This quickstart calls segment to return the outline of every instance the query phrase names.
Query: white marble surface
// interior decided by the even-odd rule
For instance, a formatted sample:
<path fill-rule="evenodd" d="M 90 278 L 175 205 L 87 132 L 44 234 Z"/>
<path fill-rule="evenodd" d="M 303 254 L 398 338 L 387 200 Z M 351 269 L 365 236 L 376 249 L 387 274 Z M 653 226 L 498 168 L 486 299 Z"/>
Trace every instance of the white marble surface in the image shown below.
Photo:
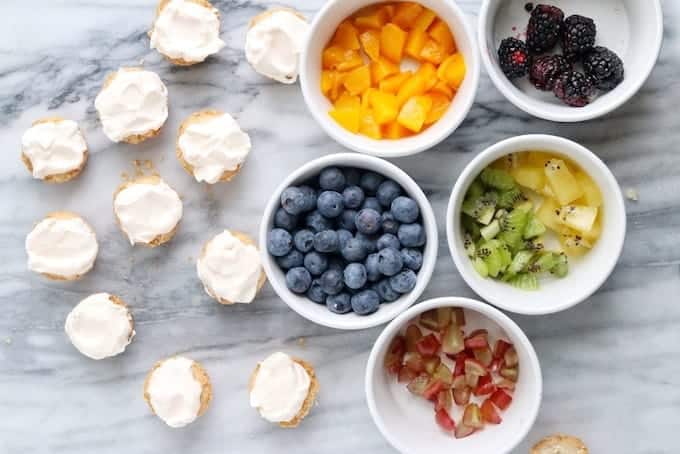
<path fill-rule="evenodd" d="M 0 146 L 4 157 L 0 175 L 0 384 L 0 453 L 275 453 L 394 453 L 374 427 L 364 401 L 363 377 L 365 360 L 381 328 L 351 334 L 315 326 L 290 311 L 267 286 L 255 304 L 222 308 L 205 296 L 195 275 L 194 260 L 203 241 L 226 226 L 255 234 L 267 196 L 285 175 L 311 158 L 343 150 L 325 135 L 306 111 L 298 87 L 277 85 L 257 77 L 243 60 L 242 43 L 248 19 L 268 6 L 259 0 L 219 0 L 227 48 L 207 63 L 191 69 L 175 69 L 148 48 L 147 29 L 154 15 L 154 0 L 2 0 L 0 20 Z M 639 95 L 609 117 L 585 124 L 561 125 L 530 118 L 505 101 L 485 76 L 469 119 L 443 144 L 421 156 L 395 161 L 418 180 L 429 196 L 443 232 L 445 206 L 455 178 L 476 153 L 495 141 L 521 133 L 556 133 L 584 143 L 604 159 L 624 187 L 639 188 L 640 202 L 627 202 L 629 229 L 623 257 L 608 283 L 586 303 L 561 314 L 542 317 L 514 317 L 534 342 L 544 370 L 545 396 L 537 424 L 517 453 L 527 453 L 529 445 L 548 433 L 563 431 L 583 436 L 594 453 L 677 453 L 680 399 L 680 155 L 677 148 L 680 141 L 680 86 L 676 75 L 680 64 L 680 3 L 665 0 L 666 37 L 660 62 Z M 138 146 L 110 144 L 101 132 L 92 104 L 107 71 L 140 62 L 161 75 L 170 89 L 171 116 L 160 137 Z M 185 199 L 185 216 L 179 233 L 169 246 L 152 250 L 132 249 L 114 223 L 110 197 L 134 159 L 149 159 Z M 174 141 L 179 122 L 192 111 L 211 106 L 233 112 L 253 138 L 254 151 L 239 178 L 206 190 L 182 171 L 174 156 Z M 268 425 L 247 406 L 246 382 L 257 361 L 279 348 L 301 356 L 316 365 L 322 387 L 319 404 L 299 429 L 286 431 Z M 79 283 L 55 284 L 27 272 L 23 240 L 35 220 L 54 209 L 75 209 L 94 224 L 102 247 L 96 269 Z M 141 396 L 143 376 L 156 360 L 179 351 L 203 362 L 214 382 L 214 402 L 205 416 L 188 428 L 172 431 L 150 414 Z M 31 180 L 19 159 L 20 136 L 35 118 L 56 114 L 80 121 L 93 154 L 84 174 L 76 181 L 58 187 Z M 100 291 L 116 292 L 132 305 L 139 334 L 125 354 L 108 361 L 95 362 L 80 355 L 68 342 L 62 330 L 66 314 L 83 296 Z M 455 269 L 441 237 L 439 262 L 425 297 L 472 294 Z M 311 16 L 324 0 L 289 2 Z M 467 13 L 476 14 L 477 0 L 461 1 Z"/>

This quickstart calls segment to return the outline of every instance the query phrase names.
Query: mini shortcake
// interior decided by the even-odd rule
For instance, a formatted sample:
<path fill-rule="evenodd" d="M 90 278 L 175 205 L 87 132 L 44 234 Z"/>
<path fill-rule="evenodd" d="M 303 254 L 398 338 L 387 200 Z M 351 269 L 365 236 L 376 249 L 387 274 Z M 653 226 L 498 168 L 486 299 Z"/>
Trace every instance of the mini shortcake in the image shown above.
<path fill-rule="evenodd" d="M 85 166 L 88 156 L 88 148 L 83 134 L 76 122 L 58 117 L 52 117 L 38 120 L 22 135 L 22 149 L 21 156 L 22 160 L 34 178 L 53 183 L 64 183 L 77 177 Z"/>
<path fill-rule="evenodd" d="M 114 212 L 118 224 L 129 240 L 132 245 L 141 244 L 150 247 L 156 247 L 169 241 L 175 234 L 183 213 L 183 204 L 177 192 L 173 189 L 158 176 L 143 176 L 121 185 L 115 193 L 113 202 Z"/>
<path fill-rule="evenodd" d="M 157 14 L 152 28 L 149 32 L 150 42 L 150 47 L 157 50 L 171 62 L 176 65 L 187 66 L 203 62 L 207 57 L 220 51 L 226 45 L 220 38 L 220 16 L 218 11 L 208 0 L 161 0 L 157 8 Z"/>
<path fill-rule="evenodd" d="M 126 304 L 117 296 L 106 293 L 98 293 L 89 296 L 76 305 L 74 309 L 68 314 L 65 324 L 65 331 L 71 342 L 78 351 L 87 357 L 98 360 L 114 356 L 124 352 L 135 334 L 133 318 Z"/>
<path fill-rule="evenodd" d="M 144 398 L 153 413 L 165 422 L 169 427 L 178 428 L 190 424 L 206 411 L 212 398 L 212 388 L 208 374 L 199 363 L 183 356 L 175 356 L 157 362 L 148 374 L 144 383 Z"/>
<path fill-rule="evenodd" d="M 229 114 L 214 110 L 205 110 L 191 114 L 180 126 L 176 149 L 176 154 L 184 169 L 198 181 L 212 184 L 222 181 L 228 181 L 237 175 L 251 150 L 251 143 L 249 135 L 242 131 L 235 119 Z"/>
<path fill-rule="evenodd" d="M 246 35 L 245 52 L 247 60 L 256 71 L 264 76 L 286 84 L 292 84 L 296 82 L 299 71 L 300 57 L 309 28 L 309 24 L 303 15 L 293 9 L 275 8 L 266 11 L 256 16 L 250 21 L 250 25 Z"/>
<path fill-rule="evenodd" d="M 588 454 L 589 451 L 586 445 L 578 438 L 572 436 L 560 434 L 557 434 L 546 437 L 533 446 L 531 450 L 531 454 Z"/>
<path fill-rule="evenodd" d="M 266 281 L 266 277 L 261 264 L 260 255 L 254 241 L 246 235 L 240 232 L 225 230 L 208 241 L 203 247 L 197 262 L 197 272 L 207 294 L 222 304 L 249 303 L 253 301 L 255 297 Z"/>
<path fill-rule="evenodd" d="M 102 124 L 105 135 L 112 141 L 136 144 L 158 135 L 168 116 L 168 92 L 165 85 L 156 73 L 138 68 L 121 68 L 116 72 L 109 75 L 95 101 L 95 106 Z"/>
<path fill-rule="evenodd" d="M 250 401 L 251 407 L 256 408 L 263 418 L 284 428 L 296 428 L 307 415 L 314 404 L 319 388 L 319 384 L 312 366 L 301 359 L 293 358 L 284 353 L 278 352 L 271 355 L 258 364 L 249 381 Z"/>
<path fill-rule="evenodd" d="M 53 280 L 66 280 L 70 281 L 79 279 L 93 268 L 98 252 L 98 244 L 94 230 L 85 220 L 75 213 L 61 211 L 49 214 L 46 218 L 36 224 L 33 229 L 27 236 L 25 246 L 28 257 L 28 268 Z"/>

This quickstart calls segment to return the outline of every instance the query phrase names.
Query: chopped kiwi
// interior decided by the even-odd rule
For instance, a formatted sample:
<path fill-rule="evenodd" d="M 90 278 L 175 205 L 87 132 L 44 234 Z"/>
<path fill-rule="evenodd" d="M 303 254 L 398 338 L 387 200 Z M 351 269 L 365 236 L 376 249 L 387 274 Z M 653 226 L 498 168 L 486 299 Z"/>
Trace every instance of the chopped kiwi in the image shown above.
<path fill-rule="evenodd" d="M 510 247 L 513 251 L 517 251 L 521 248 L 523 241 L 523 236 L 529 215 L 527 211 L 519 208 L 515 208 L 504 217 L 501 231 L 498 236 L 498 238 Z"/>
<path fill-rule="evenodd" d="M 479 197 L 483 196 L 485 191 L 483 183 L 479 179 L 475 179 L 471 184 L 466 194 L 466 198 L 473 199 L 479 198 Z"/>
<path fill-rule="evenodd" d="M 480 227 L 477 223 L 475 219 L 468 215 L 464 213 L 462 216 L 462 223 L 463 231 L 471 237 L 475 241 L 479 239 L 481 235 L 480 231 Z"/>
<path fill-rule="evenodd" d="M 534 290 L 538 289 L 538 280 L 536 275 L 527 273 L 521 273 L 511 279 L 509 282 L 513 286 L 523 290 Z"/>
<path fill-rule="evenodd" d="M 514 179 L 510 174 L 503 170 L 488 167 L 480 173 L 480 178 L 483 183 L 489 187 L 501 190 L 509 190 L 516 187 L 516 183 Z"/>
<path fill-rule="evenodd" d="M 472 260 L 473 266 L 475 269 L 481 276 L 485 278 L 489 276 L 488 268 L 484 260 L 478 257 L 476 257 Z"/>
<path fill-rule="evenodd" d="M 511 189 L 500 193 L 498 198 L 497 205 L 502 208 L 508 209 L 512 209 L 515 204 L 525 198 L 519 188 L 515 187 Z"/>
<path fill-rule="evenodd" d="M 513 275 L 521 273 L 527 269 L 534 255 L 534 252 L 525 250 L 523 250 L 516 253 L 507 271 L 508 273 Z"/>
<path fill-rule="evenodd" d="M 559 254 L 551 252 L 542 252 L 536 256 L 536 258 L 533 262 L 528 268 L 531 273 L 539 274 L 543 273 L 547 273 L 555 267 L 558 263 L 558 258 Z"/>
<path fill-rule="evenodd" d="M 546 232 L 546 228 L 544 224 L 531 212 L 529 214 L 528 221 L 523 234 L 523 239 L 531 239 L 542 235 Z"/>
<path fill-rule="evenodd" d="M 501 229 L 499 220 L 495 219 L 489 225 L 482 228 L 480 230 L 481 235 L 484 239 L 489 240 L 495 238 L 498 233 L 499 233 Z"/>
<path fill-rule="evenodd" d="M 475 198 L 469 198 L 465 200 L 462 206 L 462 212 L 477 220 L 481 224 L 488 225 L 494 217 L 496 205 L 496 200 L 497 196 L 492 193 L 487 193 Z"/>
<path fill-rule="evenodd" d="M 472 238 L 469 234 L 466 234 L 465 237 L 464 242 L 464 246 L 468 257 L 475 257 L 476 253 L 476 246 Z"/>
<path fill-rule="evenodd" d="M 565 253 L 557 254 L 556 260 L 556 264 L 550 269 L 550 273 L 560 278 L 565 278 L 569 270 L 568 259 Z"/>

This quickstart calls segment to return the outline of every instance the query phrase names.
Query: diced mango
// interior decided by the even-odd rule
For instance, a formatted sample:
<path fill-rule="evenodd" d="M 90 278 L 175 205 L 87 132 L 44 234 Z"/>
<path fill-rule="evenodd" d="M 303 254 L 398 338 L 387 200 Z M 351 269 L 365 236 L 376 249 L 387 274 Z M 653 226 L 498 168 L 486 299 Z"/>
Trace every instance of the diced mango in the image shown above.
<path fill-rule="evenodd" d="M 443 52 L 447 55 L 452 54 L 456 49 L 455 41 L 447 24 L 440 19 L 438 17 L 428 30 L 428 34 L 438 43 L 442 46 Z"/>
<path fill-rule="evenodd" d="M 437 74 L 439 78 L 444 81 L 457 90 L 463 82 L 466 71 L 466 67 L 464 59 L 460 53 L 456 53 L 446 58 L 441 64 L 438 69 Z"/>
<path fill-rule="evenodd" d="M 414 75 L 403 83 L 399 89 L 397 93 L 397 99 L 399 106 L 403 106 L 409 98 L 411 98 L 415 96 L 424 94 L 426 92 L 425 87 L 425 82 L 422 77 L 414 74 Z"/>
<path fill-rule="evenodd" d="M 409 71 L 400 73 L 389 76 L 385 78 L 379 82 L 379 90 L 386 93 L 397 93 L 402 84 L 411 77 L 413 73 Z"/>
<path fill-rule="evenodd" d="M 400 63 L 402 58 L 407 36 L 407 33 L 399 27 L 393 23 L 389 23 L 381 28 L 380 45 L 380 53 L 387 58 L 396 63 Z"/>
<path fill-rule="evenodd" d="M 431 91 L 435 92 L 440 93 L 446 96 L 450 99 L 454 99 L 453 98 L 455 94 L 454 90 L 445 82 L 440 80 L 432 87 Z"/>
<path fill-rule="evenodd" d="M 523 166 L 512 169 L 510 173 L 514 177 L 518 184 L 533 190 L 539 192 L 544 188 L 546 183 L 545 175 L 543 168 L 527 166 Z"/>
<path fill-rule="evenodd" d="M 425 8 L 419 15 L 413 23 L 412 30 L 417 30 L 426 31 L 434 21 L 437 18 L 436 13 L 429 9 Z"/>
<path fill-rule="evenodd" d="M 321 87 L 322 93 L 332 101 L 334 101 L 338 99 L 342 91 L 344 91 L 342 83 L 343 81 L 344 74 L 336 71 L 328 70 L 323 70 L 321 77 Z"/>
<path fill-rule="evenodd" d="M 393 121 L 396 119 L 399 112 L 399 108 L 396 96 L 392 94 L 379 91 L 372 91 L 370 97 L 370 105 L 373 110 L 374 116 L 377 123 L 382 125 Z"/>
<path fill-rule="evenodd" d="M 560 205 L 566 205 L 579 198 L 584 195 L 583 189 L 578 183 L 564 161 L 560 159 L 552 159 L 545 164 L 544 170 L 548 183 L 551 189 Z"/>
<path fill-rule="evenodd" d="M 420 4 L 413 2 L 401 2 L 396 4 L 396 10 L 392 19 L 392 21 L 403 29 L 410 29 L 424 8 Z"/>
<path fill-rule="evenodd" d="M 324 50 L 322 56 L 322 61 L 323 69 L 330 69 L 342 71 L 348 71 L 365 64 L 359 52 L 351 49 L 344 49 L 338 46 L 330 46 Z"/>
<path fill-rule="evenodd" d="M 380 33 L 376 30 L 367 30 L 360 34 L 359 38 L 364 51 L 369 57 L 373 61 L 377 61 L 380 56 Z"/>
<path fill-rule="evenodd" d="M 404 52 L 406 55 L 414 59 L 419 60 L 421 51 L 425 45 L 426 41 L 428 40 L 428 36 L 423 30 L 417 29 L 412 29 L 409 33 L 405 47 Z"/>
<path fill-rule="evenodd" d="M 429 91 L 435 86 L 438 81 L 437 74 L 437 68 L 431 63 L 425 61 L 418 69 L 415 74 L 423 80 L 423 87 L 424 91 Z"/>
<path fill-rule="evenodd" d="M 379 9 L 383 9 L 388 18 L 389 22 L 394 16 L 396 12 L 396 5 L 392 3 L 387 3 L 389 4 L 383 4 Z"/>
<path fill-rule="evenodd" d="M 414 96 L 409 99 L 400 110 L 397 120 L 401 125 L 416 133 L 421 131 L 429 113 L 432 107 L 432 99 L 426 96 Z"/>
<path fill-rule="evenodd" d="M 356 26 L 362 29 L 372 28 L 373 29 L 380 29 L 389 21 L 391 17 L 388 9 L 384 8 L 377 8 L 379 9 L 374 9 L 365 13 L 360 13 L 359 16 L 355 18 L 354 23 Z"/>
<path fill-rule="evenodd" d="M 412 132 L 400 124 L 396 121 L 395 121 L 383 126 L 382 130 L 384 138 L 395 140 L 411 136 Z"/>
<path fill-rule="evenodd" d="M 370 63 L 370 67 L 372 83 L 374 85 L 378 85 L 380 81 L 391 75 L 399 73 L 400 69 L 398 65 L 382 57 L 377 60 Z"/>
<path fill-rule="evenodd" d="M 436 122 L 441 119 L 448 109 L 451 103 L 449 98 L 444 95 L 434 92 L 432 92 L 427 95 L 432 101 L 432 106 L 429 112 L 425 121 L 425 125 L 430 125 Z"/>
<path fill-rule="evenodd" d="M 339 124 L 344 128 L 353 133 L 358 133 L 360 125 L 360 110 L 358 109 L 342 108 L 344 109 L 334 109 L 329 112 L 329 115 Z"/>
<path fill-rule="evenodd" d="M 380 125 L 376 121 L 374 114 L 371 110 L 363 110 L 361 116 L 360 124 L 359 129 L 359 133 L 371 138 L 378 140 L 382 138 L 382 133 Z"/>
<path fill-rule="evenodd" d="M 357 95 L 362 93 L 368 89 L 371 85 L 371 74 L 368 66 L 363 65 L 346 74 L 344 78 L 343 85 L 351 95 Z"/>
<path fill-rule="evenodd" d="M 358 31 L 350 21 L 343 21 L 337 28 L 333 38 L 330 44 L 346 49 L 358 50 L 360 47 L 358 36 Z"/>
<path fill-rule="evenodd" d="M 378 92 L 378 90 L 374 88 L 369 88 L 361 94 L 361 110 L 370 109 L 370 98 L 372 94 Z"/>
<path fill-rule="evenodd" d="M 334 104 L 335 109 L 340 110 L 346 109 L 358 111 L 360 110 L 361 104 L 360 97 L 351 95 L 347 93 L 343 93 L 337 100 Z"/>
<path fill-rule="evenodd" d="M 428 39 L 422 49 L 419 55 L 421 60 L 422 60 L 438 65 L 443 61 L 445 57 L 445 53 L 441 45 L 432 39 Z"/>

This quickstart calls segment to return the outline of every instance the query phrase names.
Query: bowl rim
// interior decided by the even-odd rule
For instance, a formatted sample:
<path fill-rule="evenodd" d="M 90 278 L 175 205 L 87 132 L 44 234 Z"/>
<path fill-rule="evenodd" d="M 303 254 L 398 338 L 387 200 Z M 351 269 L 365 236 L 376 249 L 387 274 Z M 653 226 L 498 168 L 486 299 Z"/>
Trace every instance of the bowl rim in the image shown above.
<path fill-rule="evenodd" d="M 649 4 L 654 10 L 656 20 L 654 24 L 655 30 L 655 39 L 651 51 L 652 55 L 651 64 L 640 72 L 640 76 L 630 88 L 612 101 L 596 109 L 596 103 L 590 104 L 590 108 L 586 109 L 573 108 L 569 111 L 555 108 L 550 104 L 537 100 L 533 103 L 526 102 L 520 94 L 521 93 L 498 69 L 491 56 L 495 49 L 488 49 L 486 35 L 490 19 L 490 11 L 492 0 L 482 0 L 477 27 L 477 39 L 485 71 L 501 94 L 516 107 L 535 117 L 555 122 L 572 123 L 586 121 L 598 118 L 616 110 L 635 96 L 650 76 L 658 60 L 662 47 L 664 35 L 664 24 L 661 0 L 650 0 Z"/>
<path fill-rule="evenodd" d="M 444 2 L 438 3 L 439 7 L 448 9 L 456 16 L 463 25 L 462 30 L 456 33 L 464 34 L 470 43 L 471 51 L 471 61 L 466 60 L 467 71 L 466 78 L 470 77 L 471 93 L 463 104 L 457 105 L 457 115 L 445 116 L 438 121 L 450 121 L 449 125 L 441 130 L 439 134 L 427 134 L 433 130 L 423 132 L 405 139 L 390 140 L 390 146 L 383 149 L 377 149 L 373 143 L 387 140 L 378 140 L 356 135 L 344 130 L 329 119 L 327 113 L 316 108 L 313 91 L 319 88 L 310 83 L 306 70 L 306 63 L 310 57 L 310 47 L 317 30 L 330 9 L 344 0 L 329 0 L 317 13 L 311 23 L 302 51 L 300 59 L 300 85 L 304 100 L 308 110 L 327 135 L 340 144 L 354 151 L 372 156 L 386 158 L 397 158 L 415 155 L 436 146 L 448 138 L 463 122 L 467 117 L 476 99 L 481 77 L 481 65 L 479 55 L 479 47 L 476 41 L 476 34 L 470 18 L 466 15 L 455 0 L 448 0 Z M 385 2 L 383 0 L 359 0 L 363 6 Z"/>
<path fill-rule="evenodd" d="M 520 340 L 521 348 L 526 352 L 530 359 L 529 368 L 535 371 L 536 380 L 533 388 L 537 394 L 536 402 L 524 423 L 524 429 L 508 448 L 506 452 L 509 452 L 522 442 L 533 426 L 540 410 L 543 394 L 543 378 L 539 359 L 531 341 L 521 328 L 509 317 L 498 309 L 486 303 L 469 298 L 456 296 L 449 296 L 430 299 L 417 304 L 401 314 L 389 323 L 383 330 L 373 345 L 367 362 L 365 374 L 365 392 L 366 400 L 372 419 L 385 439 L 398 451 L 404 453 L 408 452 L 400 443 L 387 429 L 375 402 L 375 391 L 373 385 L 373 377 L 377 369 L 382 363 L 377 355 L 383 346 L 388 343 L 405 324 L 419 314 L 428 310 L 440 307 L 459 307 L 477 312 L 490 319 L 501 327 L 508 334 L 512 333 L 513 337 Z"/>
<path fill-rule="evenodd" d="M 481 152 L 464 168 L 452 189 L 447 208 L 446 230 L 449 252 L 460 275 L 471 289 L 482 298 L 501 309 L 524 315 L 546 315 L 566 310 L 588 299 L 602 286 L 612 273 L 623 251 L 627 224 L 625 204 L 619 184 L 611 171 L 598 156 L 585 147 L 573 141 L 559 136 L 539 134 L 529 134 L 509 138 L 495 143 Z M 521 306 L 510 304 L 505 300 L 495 298 L 486 288 L 483 278 L 471 272 L 464 265 L 463 260 L 469 260 L 458 245 L 461 234 L 454 222 L 455 212 L 460 208 L 456 201 L 461 193 L 468 188 L 464 183 L 472 174 L 477 175 L 483 168 L 494 160 L 510 153 L 509 149 L 527 150 L 528 144 L 538 142 L 551 142 L 555 152 L 576 160 L 589 162 L 601 172 L 614 194 L 614 199 L 606 203 L 615 205 L 615 210 L 621 216 L 613 222 L 621 225 L 621 235 L 615 239 L 614 247 L 610 255 L 613 259 L 603 268 L 599 277 L 593 280 L 591 286 L 583 286 L 581 294 L 571 297 L 565 297 L 561 304 L 549 306 Z"/>
<path fill-rule="evenodd" d="M 388 322 L 413 305 L 428 286 L 435 267 L 438 253 L 438 228 L 436 218 L 432 207 L 420 186 L 405 172 L 396 165 L 377 157 L 362 154 L 346 152 L 331 154 L 307 162 L 289 174 L 275 189 L 265 207 L 258 234 L 260 254 L 263 268 L 271 285 L 278 297 L 303 318 L 320 325 L 343 330 L 357 330 L 371 328 Z M 303 300 L 304 296 L 293 295 L 283 281 L 275 275 L 276 270 L 281 273 L 273 258 L 266 249 L 268 231 L 273 223 L 274 214 L 280 202 L 280 195 L 286 187 L 299 181 L 305 174 L 318 171 L 327 166 L 356 167 L 374 171 L 399 183 L 407 194 L 415 199 L 420 209 L 422 221 L 427 237 L 427 242 L 423 254 L 423 264 L 417 274 L 417 285 L 410 293 L 403 295 L 396 301 L 381 305 L 381 309 L 385 307 L 396 307 L 395 311 L 379 310 L 372 314 L 355 318 L 347 318 L 350 314 L 336 314 L 329 311 L 323 313 L 322 317 L 315 316 L 313 312 L 305 309 L 311 305 L 320 306 L 312 301 Z"/>

